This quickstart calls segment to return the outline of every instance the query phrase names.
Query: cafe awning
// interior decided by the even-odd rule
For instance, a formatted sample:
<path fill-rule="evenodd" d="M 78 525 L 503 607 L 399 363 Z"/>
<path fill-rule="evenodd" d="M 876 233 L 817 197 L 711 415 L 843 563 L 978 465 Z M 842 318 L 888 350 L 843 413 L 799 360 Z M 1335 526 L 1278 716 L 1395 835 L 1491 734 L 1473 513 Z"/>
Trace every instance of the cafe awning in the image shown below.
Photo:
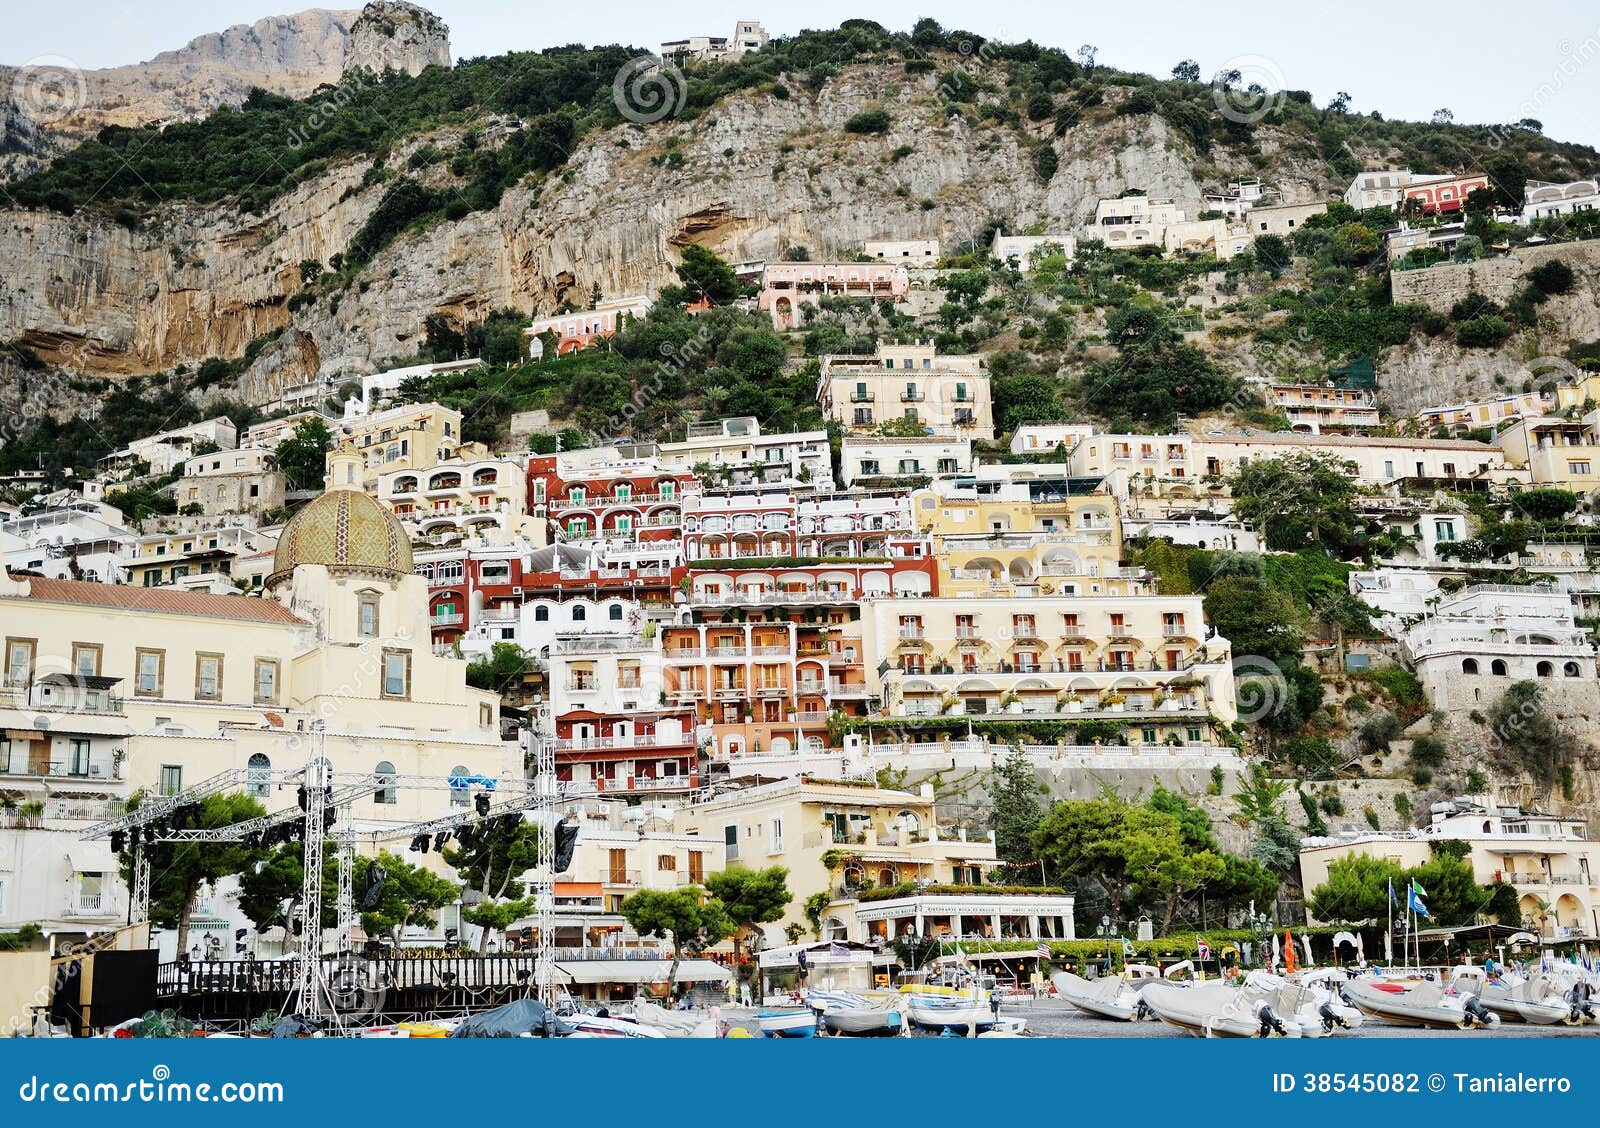
<path fill-rule="evenodd" d="M 613 983 L 638 985 L 643 984 L 666 983 L 672 961 L 651 959 L 631 960 L 598 960 L 560 961 L 555 965 L 571 982 L 579 984 L 598 984 Z M 684 959 L 680 963 L 676 979 L 680 982 L 726 982 L 731 976 L 730 970 L 713 961 L 702 959 Z"/>
<path fill-rule="evenodd" d="M 77 842 L 68 847 L 66 852 L 73 871 L 77 873 L 91 873 L 114 874 L 118 872 L 119 866 L 115 855 L 107 843 L 96 841 L 92 842 Z"/>

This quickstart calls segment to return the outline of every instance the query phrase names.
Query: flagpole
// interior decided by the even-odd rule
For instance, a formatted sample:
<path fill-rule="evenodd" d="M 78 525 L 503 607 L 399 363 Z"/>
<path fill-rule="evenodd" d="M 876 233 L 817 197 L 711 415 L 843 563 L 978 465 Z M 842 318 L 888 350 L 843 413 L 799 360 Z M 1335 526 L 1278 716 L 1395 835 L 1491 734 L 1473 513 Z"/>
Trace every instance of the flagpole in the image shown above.
<path fill-rule="evenodd" d="M 1388 882 L 1388 925 L 1386 935 L 1387 941 L 1386 948 L 1389 958 L 1392 959 L 1393 908 L 1395 901 L 1392 878 Z"/>

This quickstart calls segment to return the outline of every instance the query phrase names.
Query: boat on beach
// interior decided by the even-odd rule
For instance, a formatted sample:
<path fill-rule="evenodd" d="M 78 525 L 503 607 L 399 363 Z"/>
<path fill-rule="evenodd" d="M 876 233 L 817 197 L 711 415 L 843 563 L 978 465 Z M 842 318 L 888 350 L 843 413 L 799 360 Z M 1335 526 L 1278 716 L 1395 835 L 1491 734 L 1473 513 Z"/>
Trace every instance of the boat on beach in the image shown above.
<path fill-rule="evenodd" d="M 774 1009 L 764 1008 L 757 1013 L 757 1025 L 764 1037 L 789 1038 L 809 1038 L 815 1036 L 820 1015 L 809 1007 L 799 1009 Z"/>
<path fill-rule="evenodd" d="M 1086 979 L 1070 972 L 1061 971 L 1054 974 L 1051 980 L 1058 996 L 1080 1010 L 1101 1017 L 1122 1021 L 1131 1021 L 1155 1017 L 1141 999 L 1142 987 L 1159 980 L 1149 978 L 1137 979 L 1109 976 L 1094 980 Z"/>
<path fill-rule="evenodd" d="M 1373 978 L 1353 980 L 1344 987 L 1344 996 L 1365 1015 L 1395 1024 L 1444 1030 L 1484 1028 L 1500 1025 L 1500 1017 L 1485 1006 L 1477 994 L 1469 991 L 1458 992 L 1441 987 L 1438 982 L 1426 979 Z"/>
<path fill-rule="evenodd" d="M 1167 983 L 1152 984 L 1141 993 L 1142 1000 L 1162 1022 L 1197 1037 L 1296 1038 L 1302 1036 L 1300 1023 L 1280 1013 L 1281 1003 L 1276 989 L 1234 985 L 1221 980 L 1184 986 Z"/>
<path fill-rule="evenodd" d="M 1452 989 L 1474 992 L 1485 1008 L 1504 1021 L 1549 1025 L 1561 1024 L 1576 1026 L 1596 1020 L 1596 1010 L 1592 991 L 1584 991 L 1586 984 L 1579 980 L 1565 985 L 1549 975 L 1538 973 L 1527 977 L 1508 973 L 1491 980 L 1482 980 L 1480 976 L 1458 977 L 1452 980 Z"/>
<path fill-rule="evenodd" d="M 809 992 L 806 1003 L 819 1014 L 823 1030 L 830 1034 L 861 1037 L 880 1036 L 895 1036 L 909 1032 L 909 1024 L 899 1006 L 891 1006 L 889 1000 L 875 1000 L 859 994 L 846 992 Z"/>
<path fill-rule="evenodd" d="M 972 1029 L 985 1030 L 995 1027 L 996 1017 L 987 1000 L 970 996 L 911 993 L 906 996 L 912 1023 L 922 1029 L 947 1031 Z"/>

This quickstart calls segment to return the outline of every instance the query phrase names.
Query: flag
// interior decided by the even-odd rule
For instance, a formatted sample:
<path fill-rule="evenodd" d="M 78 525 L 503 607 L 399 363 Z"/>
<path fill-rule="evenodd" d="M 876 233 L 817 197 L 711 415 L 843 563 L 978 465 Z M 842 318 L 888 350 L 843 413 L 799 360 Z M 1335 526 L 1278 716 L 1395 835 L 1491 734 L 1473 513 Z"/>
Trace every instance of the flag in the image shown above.
<path fill-rule="evenodd" d="M 1125 959 L 1133 959 L 1136 953 L 1133 943 L 1127 938 L 1122 938 L 1123 954 Z"/>
<path fill-rule="evenodd" d="M 1395 892 L 1392 877 L 1388 883 L 1388 894 L 1391 904 L 1398 908 L 1399 902 Z"/>
<path fill-rule="evenodd" d="M 1414 895 L 1418 897 L 1425 897 L 1427 894 L 1426 890 L 1413 878 L 1411 882 L 1411 888 Z"/>
<path fill-rule="evenodd" d="M 1201 961 L 1211 959 L 1211 950 L 1206 941 L 1202 938 L 1197 938 L 1197 956 Z"/>
<path fill-rule="evenodd" d="M 958 943 L 954 953 L 957 964 L 964 967 L 968 965 L 968 956 Z"/>
<path fill-rule="evenodd" d="M 850 950 L 845 945 L 834 942 L 829 945 L 829 956 L 849 956 Z"/>
<path fill-rule="evenodd" d="M 1419 916 L 1430 917 L 1431 915 L 1422 899 L 1422 894 L 1418 886 L 1413 883 L 1409 899 L 1409 908 Z"/>
<path fill-rule="evenodd" d="M 1045 960 L 1049 959 L 1051 955 L 1051 951 L 1048 944 L 1042 940 L 1037 943 L 1036 951 L 1039 958 Z"/>

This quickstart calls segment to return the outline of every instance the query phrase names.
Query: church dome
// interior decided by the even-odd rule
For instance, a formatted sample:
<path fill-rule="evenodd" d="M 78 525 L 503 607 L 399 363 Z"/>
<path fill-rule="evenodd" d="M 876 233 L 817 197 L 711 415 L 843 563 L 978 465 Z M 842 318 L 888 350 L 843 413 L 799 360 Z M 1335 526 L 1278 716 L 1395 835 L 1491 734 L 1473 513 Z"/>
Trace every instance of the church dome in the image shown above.
<path fill-rule="evenodd" d="M 300 510 L 283 529 L 275 550 L 273 574 L 268 579 L 269 585 L 289 578 L 296 566 L 314 564 L 337 568 L 371 569 L 405 574 L 413 571 L 413 559 L 410 541 L 398 518 L 366 493 L 348 489 L 336 489 L 323 493 Z"/>

